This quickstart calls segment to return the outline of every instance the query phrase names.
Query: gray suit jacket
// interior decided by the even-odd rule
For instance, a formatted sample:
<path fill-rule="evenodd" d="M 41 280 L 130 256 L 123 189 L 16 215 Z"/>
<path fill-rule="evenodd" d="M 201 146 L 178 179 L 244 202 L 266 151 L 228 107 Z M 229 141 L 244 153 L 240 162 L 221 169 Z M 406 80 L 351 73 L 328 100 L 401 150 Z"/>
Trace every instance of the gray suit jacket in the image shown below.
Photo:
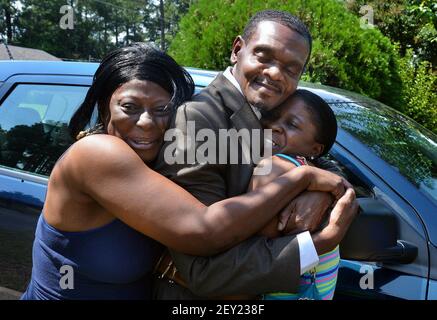
<path fill-rule="evenodd" d="M 155 298 L 161 299 L 178 298 L 192 299 L 202 296 L 216 296 L 240 294 L 257 294 L 281 291 L 295 292 L 298 288 L 300 273 L 300 263 L 298 242 L 294 235 L 270 240 L 263 237 L 255 236 L 223 253 L 210 257 L 197 257 L 171 252 L 174 261 L 183 278 L 187 281 L 190 292 L 176 284 L 169 285 L 158 280 L 155 289 Z M 223 75 L 219 74 L 214 81 L 191 101 L 179 107 L 170 125 L 187 135 L 187 121 L 195 121 L 195 133 L 204 128 L 210 128 L 217 134 L 219 129 L 261 129 L 261 125 L 244 97 Z M 165 149 L 173 142 L 166 142 L 163 147 L 155 164 L 155 169 L 186 189 L 206 205 L 246 192 L 253 170 L 253 164 L 218 164 L 204 163 L 178 164 L 168 165 L 164 159 Z M 187 155 L 186 145 L 176 151 Z M 196 150 L 202 143 L 196 142 Z M 242 145 L 238 146 L 241 152 Z"/>

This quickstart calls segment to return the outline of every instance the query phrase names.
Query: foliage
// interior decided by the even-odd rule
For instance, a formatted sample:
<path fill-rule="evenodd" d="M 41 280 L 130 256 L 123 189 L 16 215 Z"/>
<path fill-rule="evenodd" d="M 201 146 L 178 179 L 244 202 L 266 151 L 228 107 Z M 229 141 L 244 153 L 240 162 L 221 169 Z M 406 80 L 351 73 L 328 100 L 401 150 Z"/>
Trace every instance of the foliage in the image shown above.
<path fill-rule="evenodd" d="M 403 89 L 402 94 L 404 103 L 400 110 L 405 114 L 409 116 L 430 130 L 437 134 L 437 76 L 432 73 L 429 62 L 425 61 L 420 62 L 416 69 L 412 61 L 412 52 L 411 49 L 401 61 L 400 73 L 403 83 Z"/>
<path fill-rule="evenodd" d="M 255 0 L 251 1 L 237 0 L 200 0 L 191 6 L 188 14 L 181 20 L 179 32 L 172 43 L 169 51 L 176 59 L 181 64 L 203 68 L 221 70 L 228 66 L 232 42 L 237 34 L 241 34 L 245 24 L 252 15 L 257 11 L 269 8 L 289 11 L 302 19 L 309 27 L 314 39 L 312 55 L 304 79 L 350 90 L 370 96 L 395 107 L 401 104 L 399 100 L 401 84 L 398 74 L 398 56 L 395 46 L 376 29 L 361 28 L 358 18 L 344 8 L 344 4 L 336 0 L 296 0 L 292 1 L 280 0 Z"/>
<path fill-rule="evenodd" d="M 49 1 L 31 0 L 0 0 L 0 16 L 6 19 L 0 19 L 0 36 L 7 38 L 9 44 L 39 49 L 46 51 L 58 57 L 66 59 L 99 59 L 111 49 L 136 41 L 151 41 L 160 44 L 163 40 L 166 47 L 177 29 L 180 17 L 186 12 L 193 0 L 172 0 L 164 1 L 164 31 L 167 36 L 161 40 L 159 2 L 142 0 L 53 0 Z M 60 13 L 60 8 L 67 4 L 71 5 L 74 10 L 74 29 L 62 29 L 59 24 L 62 16 L 66 13 Z"/>
<path fill-rule="evenodd" d="M 374 20 L 374 24 L 380 29 L 382 33 L 388 37 L 394 42 L 398 43 L 401 55 L 404 57 L 408 49 L 412 49 L 417 58 L 422 61 L 430 61 L 435 70 L 437 67 L 437 2 L 434 0 L 394 0 L 390 1 L 382 0 L 349 0 L 347 3 L 349 9 L 359 15 L 360 8 L 364 5 L 373 7 Z"/>

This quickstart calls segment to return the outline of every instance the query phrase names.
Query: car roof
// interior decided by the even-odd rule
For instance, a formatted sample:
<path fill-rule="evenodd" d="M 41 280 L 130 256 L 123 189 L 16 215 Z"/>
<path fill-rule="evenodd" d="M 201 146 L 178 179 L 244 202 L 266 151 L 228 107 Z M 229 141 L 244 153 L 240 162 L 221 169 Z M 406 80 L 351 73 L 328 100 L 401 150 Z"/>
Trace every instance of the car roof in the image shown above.
<path fill-rule="evenodd" d="M 6 81 L 9 77 L 20 74 L 39 74 L 62 75 L 79 75 L 92 76 L 95 72 L 99 64 L 98 63 L 84 62 L 49 61 L 38 61 L 28 60 L 24 61 L 4 60 L 0 62 L 0 81 Z"/>
<path fill-rule="evenodd" d="M 19 75 L 33 74 L 44 75 L 60 75 L 83 76 L 93 76 L 100 63 L 86 62 L 49 61 L 31 60 L 24 61 L 8 60 L 0 60 L 0 82 L 3 82 L 12 76 Z M 207 86 L 218 73 L 217 71 L 212 71 L 189 67 L 184 68 L 190 73 L 197 87 L 201 88 Z"/>

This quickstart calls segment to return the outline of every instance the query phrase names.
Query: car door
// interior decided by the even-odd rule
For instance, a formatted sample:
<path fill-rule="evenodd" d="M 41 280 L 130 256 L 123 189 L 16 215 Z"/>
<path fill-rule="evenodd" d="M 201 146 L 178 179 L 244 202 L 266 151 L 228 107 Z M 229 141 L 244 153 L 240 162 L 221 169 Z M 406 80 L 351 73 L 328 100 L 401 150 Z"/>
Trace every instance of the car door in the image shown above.
<path fill-rule="evenodd" d="M 414 261 L 407 263 L 342 260 L 340 265 L 336 294 L 336 299 L 427 299 L 428 289 L 429 255 L 428 243 L 429 239 L 424 225 L 419 213 L 415 211 L 411 205 L 396 190 L 401 183 L 409 183 L 393 167 L 388 165 L 357 139 L 346 131 L 340 130 L 338 136 L 338 142 L 331 151 L 332 157 L 341 163 L 347 173 L 349 180 L 355 185 L 358 197 L 369 197 L 374 199 L 391 212 L 396 219 L 398 239 L 418 249 Z M 373 167 L 385 165 L 383 172 L 397 174 L 397 178 L 387 182 L 381 175 L 374 172 Z"/>
<path fill-rule="evenodd" d="M 72 141 L 69 136 L 67 126 L 69 119 L 84 98 L 92 78 L 84 76 L 19 75 L 8 78 L 0 88 L 0 258 L 0 287 L 5 287 L 23 292 L 30 277 L 32 261 L 31 251 L 36 223 L 44 202 L 49 174 L 60 155 L 68 148 Z"/>

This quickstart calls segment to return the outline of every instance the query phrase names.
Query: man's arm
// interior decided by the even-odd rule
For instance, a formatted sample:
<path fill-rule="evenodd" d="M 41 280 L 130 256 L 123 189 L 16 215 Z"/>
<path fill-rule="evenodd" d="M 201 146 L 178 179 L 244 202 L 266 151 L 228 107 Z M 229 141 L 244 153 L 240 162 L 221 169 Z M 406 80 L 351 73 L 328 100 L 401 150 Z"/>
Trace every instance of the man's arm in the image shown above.
<path fill-rule="evenodd" d="M 301 270 L 299 246 L 297 237 L 288 236 L 271 240 L 261 237 L 254 237 L 223 253 L 209 258 L 189 256 L 171 252 L 176 266 L 192 291 L 201 296 L 215 297 L 224 295 L 245 294 L 258 294 L 281 291 L 290 292 L 297 292 Z M 311 235 L 314 248 L 318 255 L 331 251 L 340 243 L 358 211 L 358 205 L 355 199 L 355 194 L 352 188 L 348 188 L 345 194 L 337 202 L 331 213 L 328 225 L 321 230 Z"/>
<path fill-rule="evenodd" d="M 210 257 L 198 257 L 186 255 L 171 251 L 174 262 L 182 277 L 187 283 L 190 290 L 197 295 L 207 297 L 241 294 L 255 295 L 263 293 L 282 291 L 289 292 L 296 292 L 299 286 L 300 272 L 299 248 L 296 236 L 288 236 L 270 240 L 264 237 L 253 237 L 223 253 Z"/>

